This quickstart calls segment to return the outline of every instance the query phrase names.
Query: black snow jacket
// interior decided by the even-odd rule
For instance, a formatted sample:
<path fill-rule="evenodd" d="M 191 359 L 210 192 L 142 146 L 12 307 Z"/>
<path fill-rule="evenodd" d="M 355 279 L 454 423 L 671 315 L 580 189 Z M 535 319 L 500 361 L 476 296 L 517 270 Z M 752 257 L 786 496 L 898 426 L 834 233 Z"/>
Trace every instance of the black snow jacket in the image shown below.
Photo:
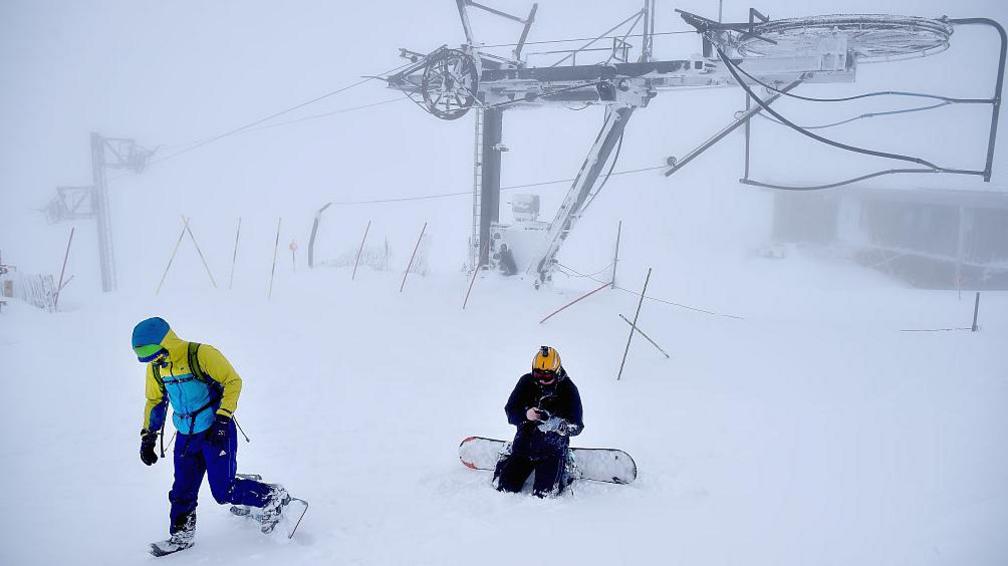
<path fill-rule="evenodd" d="M 569 436 L 576 436 L 583 428 L 581 401 L 577 387 L 561 369 L 562 378 L 549 385 L 542 385 L 530 374 L 523 375 L 519 380 L 508 400 L 505 409 L 509 423 L 516 426 L 517 430 L 512 446 L 512 453 L 535 458 L 553 456 L 569 447 Z M 568 425 L 569 431 L 568 435 L 562 435 L 555 432 L 542 432 L 538 427 L 543 423 L 527 420 L 526 415 L 527 409 L 534 407 L 546 411 L 552 416 L 562 418 Z"/>

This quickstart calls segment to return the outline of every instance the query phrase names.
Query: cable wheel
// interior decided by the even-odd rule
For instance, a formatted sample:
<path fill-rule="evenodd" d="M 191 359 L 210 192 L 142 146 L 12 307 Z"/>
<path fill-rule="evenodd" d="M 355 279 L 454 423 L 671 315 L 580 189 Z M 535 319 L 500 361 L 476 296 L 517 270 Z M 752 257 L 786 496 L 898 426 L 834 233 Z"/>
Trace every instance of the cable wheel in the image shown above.
<path fill-rule="evenodd" d="M 854 15 L 830 15 L 776 20 L 753 26 L 753 36 L 745 34 L 738 36 L 737 43 L 731 46 L 743 57 L 760 56 L 787 56 L 815 50 L 818 43 L 824 38 L 833 35 L 846 35 L 848 43 L 848 48 L 861 63 L 887 61 L 931 55 L 947 49 L 953 30 L 951 25 L 939 19 L 871 14 Z"/>
<path fill-rule="evenodd" d="M 475 93 L 478 86 L 477 69 L 472 57 L 462 51 L 455 49 L 442 49 L 429 56 L 421 84 L 421 89 L 425 105 L 430 113 L 441 119 L 454 120 L 464 116 L 476 102 Z"/>

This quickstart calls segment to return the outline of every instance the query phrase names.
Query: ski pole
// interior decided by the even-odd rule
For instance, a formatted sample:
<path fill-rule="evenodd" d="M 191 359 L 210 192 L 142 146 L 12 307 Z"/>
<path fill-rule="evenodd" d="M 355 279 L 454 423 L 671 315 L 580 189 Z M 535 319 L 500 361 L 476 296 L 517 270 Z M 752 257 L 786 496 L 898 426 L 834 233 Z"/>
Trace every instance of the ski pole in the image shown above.
<path fill-rule="evenodd" d="M 247 443 L 250 443 L 250 440 L 238 422 L 237 419 L 232 416 L 232 419 L 235 423 L 238 429 L 241 433 L 245 439 Z"/>
<path fill-rule="evenodd" d="M 160 437 L 160 449 L 161 455 L 160 453 L 161 458 L 165 458 L 165 448 L 163 440 L 164 434 L 163 428 Z M 174 441 L 177 430 L 173 435 L 169 443 L 169 448 L 171 445 Z"/>

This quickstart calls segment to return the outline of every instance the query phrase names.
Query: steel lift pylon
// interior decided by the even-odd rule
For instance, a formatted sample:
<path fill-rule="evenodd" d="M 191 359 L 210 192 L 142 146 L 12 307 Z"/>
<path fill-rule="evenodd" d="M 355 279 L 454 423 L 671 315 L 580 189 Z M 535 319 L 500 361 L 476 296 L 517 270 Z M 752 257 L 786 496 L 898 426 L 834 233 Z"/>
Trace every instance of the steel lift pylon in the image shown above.
<path fill-rule="evenodd" d="M 405 68 L 384 78 L 389 87 L 403 92 L 422 108 L 439 119 L 455 120 L 476 109 L 473 190 L 473 226 L 470 241 L 471 268 L 487 267 L 491 253 L 491 227 L 499 220 L 503 117 L 506 110 L 520 107 L 600 105 L 606 108 L 601 128 L 527 270 L 538 285 L 550 280 L 558 251 L 576 223 L 605 184 L 607 167 L 614 165 L 614 155 L 631 117 L 664 90 L 742 86 L 750 105 L 719 132 L 679 160 L 669 160 L 669 175 L 760 113 L 769 110 L 769 105 L 803 83 L 853 83 L 859 63 L 896 60 L 939 53 L 948 47 L 954 25 L 980 23 L 996 26 L 1002 38 L 1002 51 L 995 95 L 981 101 L 994 107 L 986 172 L 940 168 L 938 172 L 982 174 L 989 179 L 1004 63 L 1005 37 L 1002 27 L 987 19 L 953 20 L 902 16 L 842 15 L 774 20 L 751 8 L 748 22 L 723 24 L 688 12 L 676 11 L 703 39 L 703 54 L 687 59 L 658 59 L 654 57 L 655 0 L 644 0 L 642 8 L 594 39 L 574 49 L 541 53 L 566 55 L 548 66 L 531 66 L 524 47 L 538 8 L 534 3 L 527 17 L 518 17 L 470 0 L 455 0 L 467 41 L 457 48 L 445 45 L 426 54 L 401 48 L 400 55 L 410 61 Z M 487 46 L 476 41 L 468 14 L 474 8 L 522 25 L 520 39 L 514 44 Z M 757 99 L 753 87 L 765 87 L 769 96 Z M 638 55 L 631 59 L 632 40 L 639 40 Z M 491 52 L 494 47 L 512 47 L 506 55 Z M 578 56 L 603 60 L 579 65 Z"/>

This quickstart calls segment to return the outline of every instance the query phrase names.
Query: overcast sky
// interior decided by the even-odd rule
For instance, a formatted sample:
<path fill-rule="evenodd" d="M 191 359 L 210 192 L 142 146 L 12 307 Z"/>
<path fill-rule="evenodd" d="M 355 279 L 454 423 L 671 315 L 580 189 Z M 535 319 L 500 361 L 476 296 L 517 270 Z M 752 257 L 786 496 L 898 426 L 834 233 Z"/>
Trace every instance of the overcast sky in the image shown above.
<path fill-rule="evenodd" d="M 89 131 L 131 138 L 164 154 L 398 65 L 399 46 L 423 52 L 464 39 L 453 2 L 214 1 L 197 2 L 3 0 L 0 4 L 0 72 L 5 79 L 0 98 L 0 118 L 6 136 L 0 142 L 0 248 L 6 260 L 49 272 L 65 239 L 67 225 L 48 227 L 36 211 L 54 194 L 55 186 L 90 184 Z M 222 242 L 240 214 L 268 240 L 279 214 L 298 227 L 289 237 L 303 239 L 313 210 L 326 201 L 406 196 L 471 190 L 472 121 L 440 122 L 403 99 L 363 110 L 234 136 L 155 166 L 140 176 L 114 174 L 112 182 L 119 259 L 150 247 L 161 258 L 176 235 L 179 214 L 188 214 Z M 505 184 L 572 177 L 599 124 L 599 112 L 535 111 L 509 113 L 505 128 Z M 709 93 L 664 93 L 631 124 L 619 169 L 659 165 L 667 155 L 685 152 L 728 120 L 743 99 L 736 88 Z M 900 66 L 863 68 L 857 85 L 840 85 L 836 91 L 814 86 L 816 94 L 861 92 L 897 78 L 918 89 L 943 93 L 988 97 L 996 58 L 993 32 L 971 30 L 953 37 L 951 52 Z M 841 12 L 884 12 L 922 16 L 991 17 L 1008 23 L 1008 7 L 995 0 L 924 1 L 816 0 L 799 2 L 768 0 L 757 7 L 774 18 Z M 472 203 L 463 197 L 404 208 L 344 209 L 333 216 L 356 231 L 372 216 L 411 234 L 429 220 L 445 249 L 455 250 L 462 262 Z M 591 36 L 639 8 L 638 0 L 595 1 L 543 0 L 529 40 Z M 966 158 L 966 166 L 980 167 L 989 112 L 945 122 L 962 141 L 947 151 L 950 159 Z M 289 115 L 293 118 L 403 98 L 375 81 Z M 717 17 L 715 0 L 658 1 L 657 31 L 685 29 L 673 7 Z M 908 147 L 947 156 L 936 144 L 950 136 L 929 126 L 904 137 L 889 129 L 879 143 L 888 148 Z M 697 164 L 699 170 L 717 168 L 708 177 L 731 184 L 740 175 L 739 142 L 728 140 L 715 161 Z M 700 50 L 696 36 L 664 37 L 657 45 L 659 57 L 680 59 Z M 479 39 L 492 42 L 517 38 L 518 27 L 481 18 L 476 21 Z M 821 180 L 813 170 L 785 160 L 764 169 L 768 174 L 793 173 L 797 181 Z M 725 19 L 744 20 L 750 2 L 725 1 Z M 522 14 L 532 3 L 508 0 L 491 4 Z M 794 107 L 795 115 L 816 123 L 820 110 Z M 1005 178 L 1001 158 L 995 165 L 996 181 Z M 667 180 L 651 179 L 646 182 L 667 188 Z M 834 159 L 826 154 L 817 162 L 826 166 Z M 160 227 L 156 238 L 139 234 Z M 542 191 L 563 194 L 563 185 Z M 875 140 L 882 134 L 866 130 L 865 136 Z M 770 144 L 761 151 L 772 153 L 780 148 Z"/>

